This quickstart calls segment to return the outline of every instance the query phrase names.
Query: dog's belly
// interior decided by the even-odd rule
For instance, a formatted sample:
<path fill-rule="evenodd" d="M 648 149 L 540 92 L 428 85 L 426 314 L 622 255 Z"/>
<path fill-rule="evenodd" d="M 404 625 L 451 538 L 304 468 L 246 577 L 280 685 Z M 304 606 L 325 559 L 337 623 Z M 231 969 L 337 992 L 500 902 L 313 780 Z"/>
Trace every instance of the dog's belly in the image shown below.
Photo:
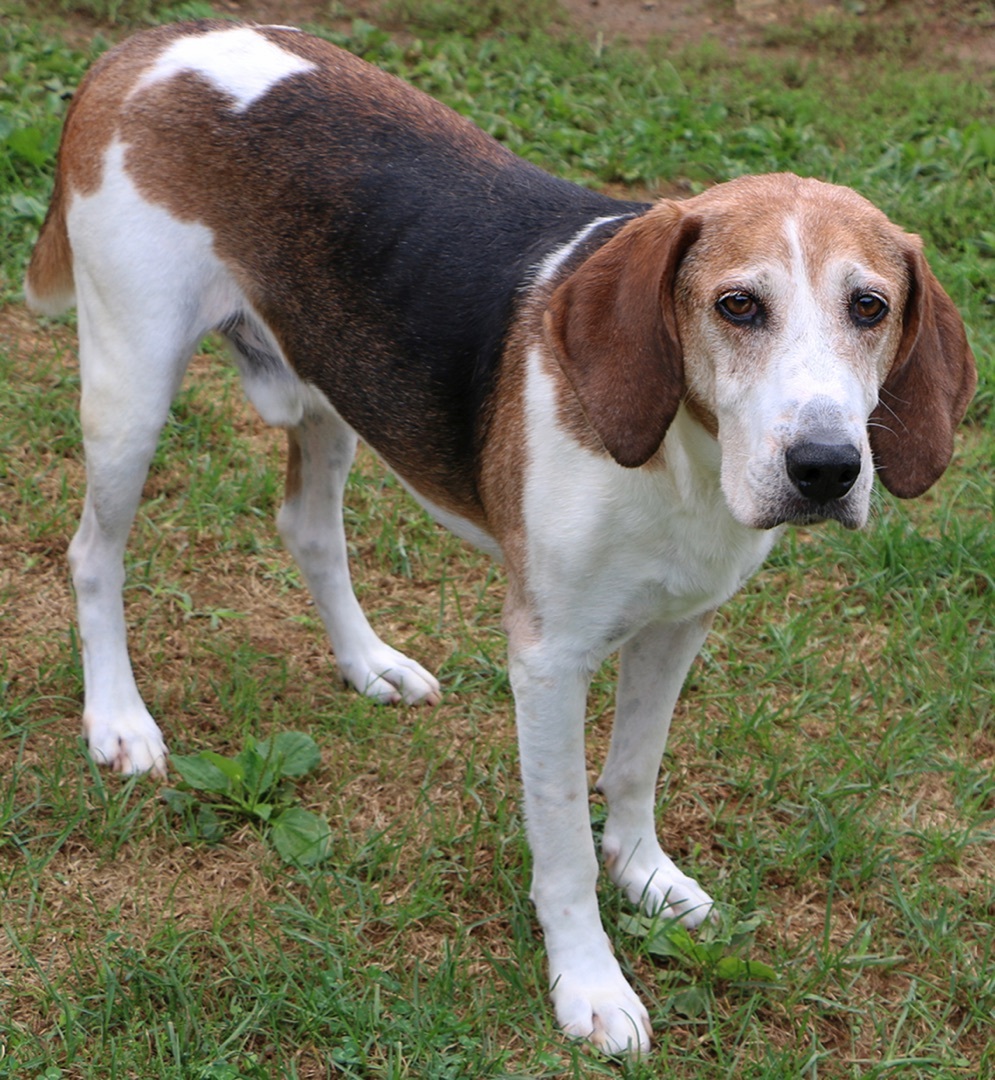
<path fill-rule="evenodd" d="M 345 422 L 321 391 L 306 384 L 295 375 L 262 325 L 242 322 L 242 330 L 228 333 L 241 371 L 243 388 L 247 396 L 265 422 L 274 426 L 292 427 L 299 423 L 305 412 L 334 414 L 338 425 Z M 495 539 L 476 522 L 440 505 L 420 492 L 412 482 L 392 470 L 409 494 L 441 525 L 458 537 L 497 559 L 501 559 L 501 550 Z M 247 341 L 250 337 L 259 343 L 255 348 Z"/>
<path fill-rule="evenodd" d="M 458 537 L 499 561 L 503 558 L 500 546 L 492 535 L 476 523 L 454 512 L 441 507 L 422 494 L 411 484 L 402 477 L 397 477 L 412 496 L 430 515 L 437 522 Z"/>

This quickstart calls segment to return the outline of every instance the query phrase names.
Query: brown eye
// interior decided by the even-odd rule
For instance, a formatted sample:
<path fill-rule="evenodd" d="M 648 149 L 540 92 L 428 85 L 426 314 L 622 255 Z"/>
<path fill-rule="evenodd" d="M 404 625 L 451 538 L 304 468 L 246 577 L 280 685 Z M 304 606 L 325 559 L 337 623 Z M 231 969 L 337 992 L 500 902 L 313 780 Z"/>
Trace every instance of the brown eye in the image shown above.
<path fill-rule="evenodd" d="M 854 296 L 851 302 L 851 316 L 856 325 L 863 328 L 870 327 L 880 322 L 888 312 L 887 302 L 881 297 L 872 293 L 865 293 Z"/>
<path fill-rule="evenodd" d="M 719 313 L 734 324 L 743 325 L 757 325 L 762 322 L 764 314 L 763 308 L 757 299 L 748 293 L 741 291 L 735 291 L 724 295 L 718 300 L 716 306 Z"/>

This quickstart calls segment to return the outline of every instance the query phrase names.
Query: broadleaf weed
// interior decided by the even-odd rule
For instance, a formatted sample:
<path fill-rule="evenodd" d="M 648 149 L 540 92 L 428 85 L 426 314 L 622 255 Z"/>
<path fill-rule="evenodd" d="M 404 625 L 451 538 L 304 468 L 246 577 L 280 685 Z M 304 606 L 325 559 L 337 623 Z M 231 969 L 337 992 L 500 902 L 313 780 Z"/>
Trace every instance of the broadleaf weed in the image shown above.
<path fill-rule="evenodd" d="M 754 944 L 755 934 L 764 919 L 758 914 L 745 918 L 735 918 L 729 913 L 716 910 L 712 918 L 708 920 L 692 935 L 678 919 L 658 916 L 622 915 L 619 924 L 621 931 L 640 939 L 645 952 L 659 961 L 674 961 L 678 967 L 667 975 L 671 982 L 681 987 L 674 992 L 680 995 L 676 1008 L 688 1015 L 699 1015 L 704 1005 L 704 992 L 723 984 L 739 986 L 762 984 L 772 989 L 782 980 L 779 973 L 771 964 L 746 956 Z"/>
<path fill-rule="evenodd" d="M 182 780 L 176 787 L 162 791 L 167 807 L 182 816 L 196 836 L 217 843 L 229 822 L 248 819 L 287 864 L 310 866 L 321 862 L 330 853 L 331 831 L 326 818 L 297 806 L 294 788 L 290 781 L 306 776 L 320 765 L 320 752 L 312 737 L 300 732 L 281 731 L 271 739 L 257 741 L 250 736 L 240 753 L 229 757 L 206 749 L 195 755 L 173 755 L 170 762 Z"/>

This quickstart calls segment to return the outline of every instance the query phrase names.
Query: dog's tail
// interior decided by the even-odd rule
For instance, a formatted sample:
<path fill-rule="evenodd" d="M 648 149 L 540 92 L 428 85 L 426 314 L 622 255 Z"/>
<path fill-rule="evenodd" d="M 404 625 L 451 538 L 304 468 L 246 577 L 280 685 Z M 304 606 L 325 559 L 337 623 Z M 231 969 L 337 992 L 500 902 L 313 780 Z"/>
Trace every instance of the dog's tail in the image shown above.
<path fill-rule="evenodd" d="M 72 251 L 66 223 L 67 200 L 59 172 L 57 172 L 55 186 L 47 214 L 27 269 L 24 286 L 25 297 L 29 307 L 36 312 L 51 316 L 59 315 L 73 305 L 75 298 Z"/>

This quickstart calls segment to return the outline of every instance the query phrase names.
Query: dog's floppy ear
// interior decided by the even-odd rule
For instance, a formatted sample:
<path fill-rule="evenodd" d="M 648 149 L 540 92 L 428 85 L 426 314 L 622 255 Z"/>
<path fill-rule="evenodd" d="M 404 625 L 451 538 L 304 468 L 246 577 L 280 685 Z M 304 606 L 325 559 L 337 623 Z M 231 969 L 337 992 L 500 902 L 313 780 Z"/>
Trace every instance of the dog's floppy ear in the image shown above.
<path fill-rule="evenodd" d="M 887 489 L 903 499 L 921 495 L 940 477 L 952 457 L 954 429 L 963 417 L 974 392 L 977 377 L 973 354 L 968 346 L 964 326 L 958 312 L 925 261 L 918 238 L 911 238 L 906 254 L 909 277 L 909 292 L 904 315 L 904 331 L 894 363 L 879 393 L 879 401 L 869 420 L 869 436 L 879 477 Z"/>
<path fill-rule="evenodd" d="M 587 421 L 612 457 L 624 467 L 640 467 L 657 451 L 678 408 L 684 391 L 683 359 L 673 300 L 674 280 L 682 258 L 701 232 L 701 219 L 681 212 L 679 204 L 664 202 L 628 224 L 596 252 L 553 292 L 545 317 L 546 332 L 556 358 L 576 394 Z"/>

